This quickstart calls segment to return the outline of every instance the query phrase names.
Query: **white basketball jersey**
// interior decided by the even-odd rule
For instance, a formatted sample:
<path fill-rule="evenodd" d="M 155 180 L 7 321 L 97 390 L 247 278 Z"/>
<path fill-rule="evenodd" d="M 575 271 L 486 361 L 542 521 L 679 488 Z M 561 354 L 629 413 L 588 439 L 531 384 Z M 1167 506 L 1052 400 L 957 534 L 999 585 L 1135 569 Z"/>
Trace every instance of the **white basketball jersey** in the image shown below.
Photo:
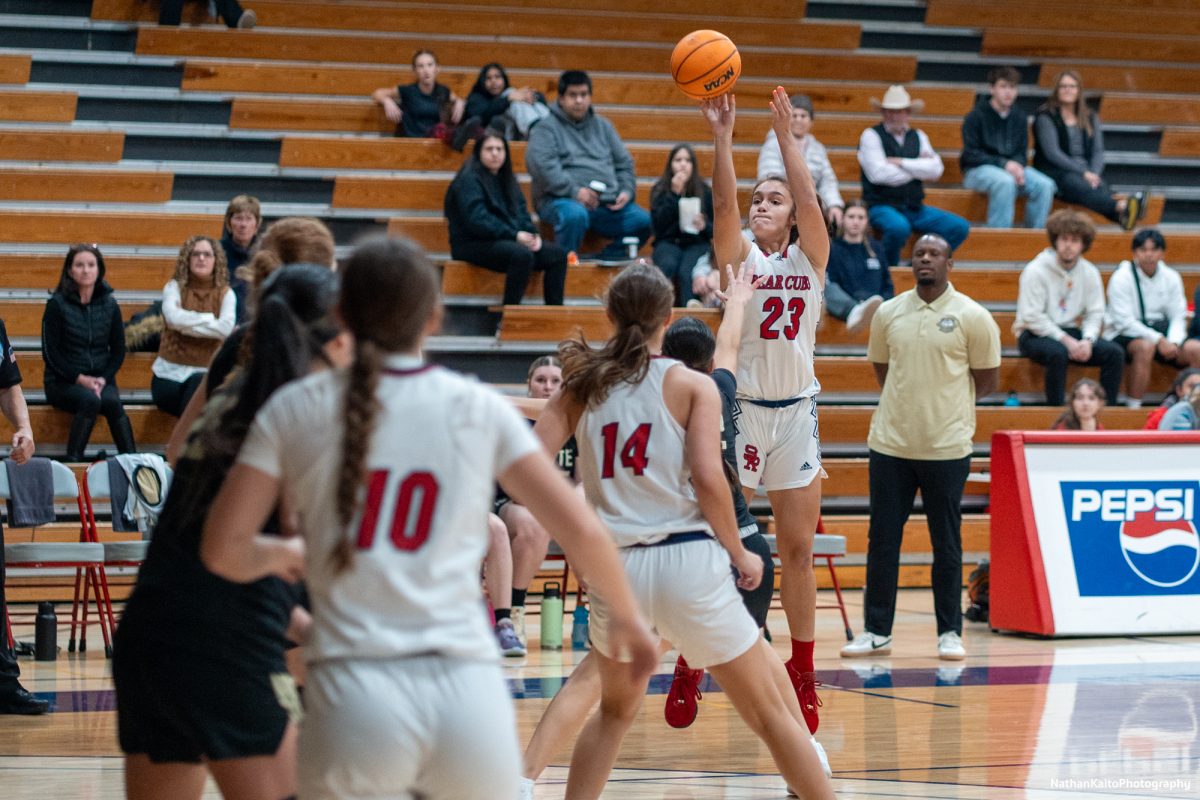
<path fill-rule="evenodd" d="M 756 276 L 769 276 L 746 307 L 738 358 L 737 375 L 738 396 L 752 399 L 783 400 L 816 395 L 821 390 L 814 373 L 815 332 L 822 308 L 823 286 L 820 278 L 798 246 L 790 245 L 783 254 L 767 255 L 753 243 L 748 258 Z"/>
<path fill-rule="evenodd" d="M 309 660 L 348 658 L 391 658 L 430 653 L 470 659 L 498 658 L 498 650 L 488 625 L 478 574 L 488 543 L 488 523 L 496 476 L 515 461 L 541 448 L 527 424 L 503 398 L 484 386 L 440 368 L 423 366 L 417 358 L 392 356 L 380 378 L 376 396 L 380 404 L 366 460 L 365 486 L 360 490 L 360 510 L 346 530 L 337 520 L 336 495 L 344 429 L 345 371 L 325 372 L 284 387 L 260 410 L 238 460 L 279 478 L 299 515 L 307 547 L 307 584 L 313 600 L 314 625 Z M 350 567 L 338 573 L 331 555 L 343 539 L 354 548 Z"/>
<path fill-rule="evenodd" d="M 577 424 L 576 437 L 579 448 L 578 468 L 586 498 L 612 532 L 618 547 L 657 542 L 670 533 L 711 529 L 701 513 L 691 483 L 684 452 L 685 431 L 672 416 L 663 399 L 663 380 L 669 368 L 685 368 L 677 361 L 661 357 L 652 359 L 646 377 L 637 384 L 625 382 L 614 386 L 602 403 L 587 408 Z"/>

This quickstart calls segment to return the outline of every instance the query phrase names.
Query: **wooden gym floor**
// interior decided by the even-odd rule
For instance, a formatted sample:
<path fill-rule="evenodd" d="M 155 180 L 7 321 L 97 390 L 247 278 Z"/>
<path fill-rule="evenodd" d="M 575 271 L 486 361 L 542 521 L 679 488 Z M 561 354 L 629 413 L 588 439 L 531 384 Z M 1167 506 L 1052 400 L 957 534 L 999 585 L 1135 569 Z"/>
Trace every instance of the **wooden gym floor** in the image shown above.
<path fill-rule="evenodd" d="M 984 626 L 969 624 L 964 633 L 969 658 L 959 666 L 937 661 L 929 590 L 901 590 L 892 657 L 845 662 L 836 655 L 842 638 L 837 612 L 818 612 L 817 668 L 825 683 L 819 737 L 832 761 L 835 788 L 840 798 L 968 798 L 972 800 L 1046 800 L 1195 798 L 1200 794 L 1200 637 L 1134 637 L 1047 641 L 991 634 Z M 0 796 L 9 800 L 100 800 L 122 797 L 121 762 L 115 740 L 115 713 L 108 668 L 93 629 L 92 649 L 84 656 L 64 654 L 52 665 L 21 659 L 24 685 L 57 704 L 54 713 L 41 718 L 0 717 Z M 639 720 L 628 737 L 604 798 L 682 800 L 785 798 L 785 790 L 764 747 L 749 734 L 716 686 L 706 686 L 697 721 L 689 730 L 673 731 L 662 721 L 662 710 L 674 655 L 664 658 Z M 504 665 L 518 710 L 521 737 L 524 744 L 545 705 L 581 654 L 532 650 L 526 659 L 508 659 Z M 568 742 L 537 786 L 537 798 L 561 798 L 569 754 Z M 786 634 L 782 611 L 772 611 L 771 627 L 780 642 Z M 860 592 L 849 594 L 852 624 L 861 624 Z M 30 628 L 17 626 L 18 640 L 31 638 Z M 530 632 L 536 634 L 537 616 L 530 617 Z"/>

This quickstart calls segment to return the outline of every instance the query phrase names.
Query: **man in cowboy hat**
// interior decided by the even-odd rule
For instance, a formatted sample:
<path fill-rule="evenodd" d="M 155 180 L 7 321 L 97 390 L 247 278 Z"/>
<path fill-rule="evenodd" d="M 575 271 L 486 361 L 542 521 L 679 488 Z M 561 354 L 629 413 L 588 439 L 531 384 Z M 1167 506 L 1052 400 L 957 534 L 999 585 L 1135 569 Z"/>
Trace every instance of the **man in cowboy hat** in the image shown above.
<path fill-rule="evenodd" d="M 955 250 L 967 238 L 970 224 L 963 218 L 924 204 L 923 181 L 939 179 L 943 172 L 943 164 L 924 132 L 909 127 L 910 112 L 923 109 L 924 101 L 911 99 L 903 85 L 893 85 L 887 90 L 882 101 L 872 98 L 871 104 L 882 111 L 882 124 L 864 130 L 860 138 L 858 157 L 861 168 L 862 197 L 869 207 L 869 218 L 872 226 L 881 232 L 884 251 L 890 265 L 898 265 L 900 250 L 913 232 L 938 234 Z"/>

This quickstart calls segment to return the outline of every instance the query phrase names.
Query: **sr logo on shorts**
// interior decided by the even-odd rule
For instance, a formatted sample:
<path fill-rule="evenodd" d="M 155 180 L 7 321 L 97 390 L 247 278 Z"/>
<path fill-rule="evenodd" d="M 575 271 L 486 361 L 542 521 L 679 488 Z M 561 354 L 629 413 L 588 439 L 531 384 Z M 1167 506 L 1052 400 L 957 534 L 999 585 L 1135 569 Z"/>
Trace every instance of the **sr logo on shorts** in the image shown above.
<path fill-rule="evenodd" d="M 1062 482 L 1061 489 L 1068 531 L 1081 596 L 1139 596 L 1200 594 L 1200 541 L 1195 523 L 1196 499 L 1200 481 L 1121 482 Z"/>

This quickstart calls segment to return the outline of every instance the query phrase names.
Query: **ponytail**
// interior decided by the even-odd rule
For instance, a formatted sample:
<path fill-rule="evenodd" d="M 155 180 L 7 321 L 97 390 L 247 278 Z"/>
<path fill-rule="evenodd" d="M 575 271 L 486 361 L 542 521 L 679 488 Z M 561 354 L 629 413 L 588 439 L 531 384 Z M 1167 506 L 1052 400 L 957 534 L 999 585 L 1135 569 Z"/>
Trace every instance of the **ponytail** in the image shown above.
<path fill-rule="evenodd" d="M 357 512 L 359 491 L 364 482 L 365 465 L 372 432 L 380 405 L 375 396 L 384 353 L 370 340 L 357 340 L 355 348 L 355 360 L 349 369 L 344 408 L 345 427 L 336 498 L 339 521 L 344 531 L 331 556 L 336 571 L 341 572 L 348 568 L 352 560 L 353 551 L 350 540 L 344 532 Z"/>

